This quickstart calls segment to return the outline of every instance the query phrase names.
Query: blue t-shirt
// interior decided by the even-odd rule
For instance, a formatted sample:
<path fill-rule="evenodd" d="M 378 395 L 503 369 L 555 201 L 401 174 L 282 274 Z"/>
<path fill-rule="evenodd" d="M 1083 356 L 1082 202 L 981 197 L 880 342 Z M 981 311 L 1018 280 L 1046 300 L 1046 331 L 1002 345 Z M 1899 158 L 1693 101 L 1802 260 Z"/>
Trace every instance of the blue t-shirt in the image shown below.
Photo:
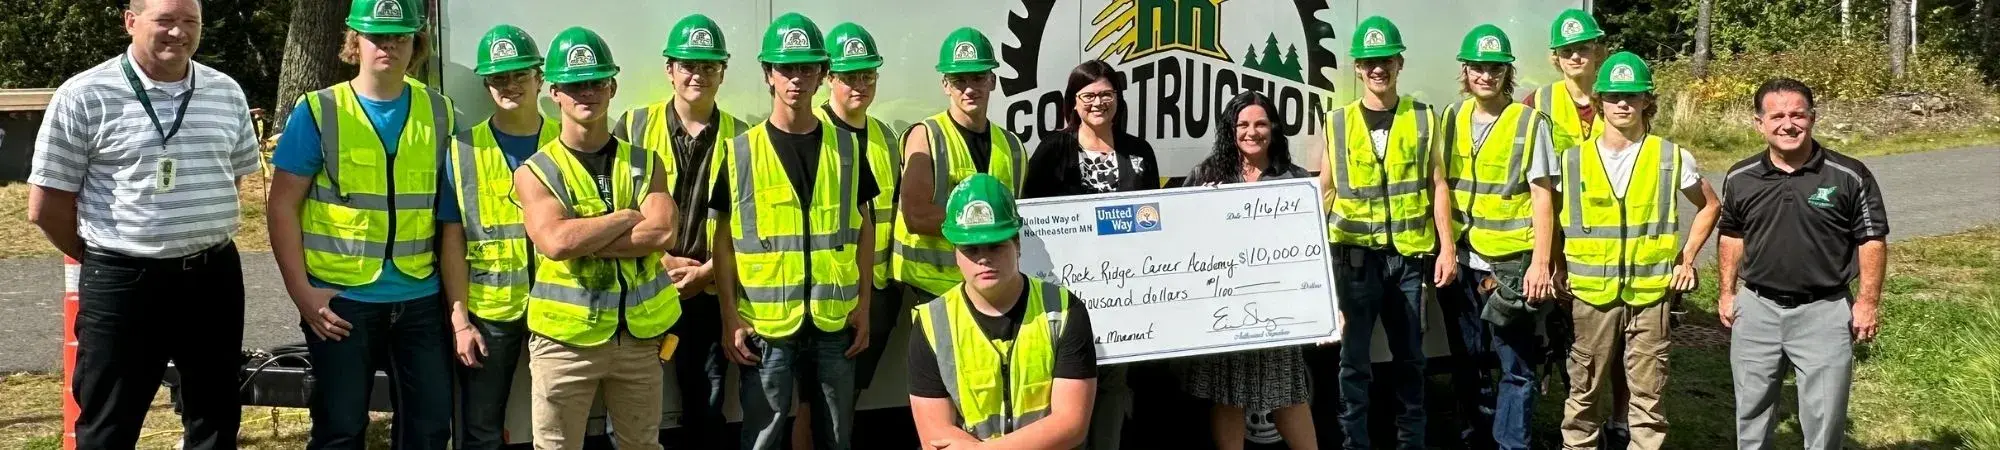
<path fill-rule="evenodd" d="M 513 136 L 493 127 L 493 135 L 510 169 L 518 169 L 523 162 L 538 151 L 540 142 L 539 128 L 535 134 L 524 136 Z M 440 202 L 436 220 L 442 222 L 457 223 L 462 222 L 462 215 L 459 206 L 459 189 L 455 188 L 455 173 L 450 158 L 445 158 L 441 179 L 445 186 L 453 186 L 453 188 L 441 188 Z"/>
<path fill-rule="evenodd" d="M 324 159 L 320 150 L 321 140 L 311 109 L 303 102 L 294 108 L 272 157 L 272 163 L 277 169 L 305 177 L 316 177 L 324 167 Z M 421 279 L 414 278 L 394 268 L 392 263 L 385 261 L 382 275 L 374 282 L 360 286 L 339 286 L 310 277 L 311 284 L 316 287 L 341 290 L 340 297 L 356 301 L 381 303 L 409 301 L 439 294 L 440 284 L 435 272 L 431 276 Z M 357 96 L 364 112 L 375 126 L 388 154 L 393 156 L 397 151 L 399 140 L 410 111 L 410 90 L 407 86 L 398 98 L 387 101 L 379 101 Z"/>

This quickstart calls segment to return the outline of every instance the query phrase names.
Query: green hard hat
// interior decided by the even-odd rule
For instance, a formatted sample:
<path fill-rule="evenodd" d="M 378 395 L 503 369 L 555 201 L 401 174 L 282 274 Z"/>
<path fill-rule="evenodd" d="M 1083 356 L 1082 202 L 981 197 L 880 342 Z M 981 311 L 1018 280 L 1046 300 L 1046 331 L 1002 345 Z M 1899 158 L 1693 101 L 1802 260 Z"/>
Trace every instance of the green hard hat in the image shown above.
<path fill-rule="evenodd" d="M 1550 48 L 1552 49 L 1600 38 L 1605 35 L 1597 21 L 1587 12 L 1580 9 L 1571 8 L 1562 12 L 1552 24 L 1550 31 Z"/>
<path fill-rule="evenodd" d="M 378 34 L 404 34 L 415 33 L 422 28 L 424 20 L 424 10 L 422 4 L 416 0 L 353 0 L 345 23 L 350 28 L 361 33 Z"/>
<path fill-rule="evenodd" d="M 935 67 L 940 72 L 946 74 L 973 73 L 990 71 L 1000 66 L 994 56 L 993 45 L 985 35 L 976 29 L 969 27 L 961 27 L 951 32 L 946 38 L 940 48 L 938 61 Z"/>
<path fill-rule="evenodd" d="M 552 84 L 562 84 L 593 81 L 615 77 L 621 69 L 614 62 L 611 51 L 603 39 L 595 32 L 582 27 L 572 27 L 562 31 L 552 41 L 544 70 L 546 81 Z"/>
<path fill-rule="evenodd" d="M 509 24 L 502 24 L 490 29 L 482 38 L 478 45 L 475 71 L 477 75 L 484 76 L 536 67 L 542 64 L 543 58 L 533 38 L 520 28 Z"/>
<path fill-rule="evenodd" d="M 1457 59 L 1462 62 L 1511 63 L 1517 59 L 1513 56 L 1511 42 L 1502 29 L 1492 24 L 1482 24 L 1471 30 L 1463 39 Z"/>
<path fill-rule="evenodd" d="M 1645 61 L 1637 55 L 1628 51 L 1622 51 L 1608 57 L 1600 69 L 1594 87 L 1598 93 L 1646 93 L 1654 90 L 1653 74 Z"/>
<path fill-rule="evenodd" d="M 824 43 L 824 36 L 814 22 L 795 11 L 776 17 L 766 30 L 758 58 L 760 62 L 776 64 L 801 64 L 824 63 L 829 60 Z"/>
<path fill-rule="evenodd" d="M 718 24 L 703 14 L 692 14 L 680 20 L 673 26 L 662 54 L 666 57 L 681 60 L 716 61 L 726 61 L 729 57 L 724 36 Z"/>
<path fill-rule="evenodd" d="M 946 207 L 946 216 L 940 231 L 949 243 L 960 246 L 986 245 L 1006 241 L 1017 236 L 1021 223 L 1016 208 L 1015 199 L 1008 187 L 999 179 L 989 174 L 980 173 L 967 178 L 957 185 L 950 194 Z"/>
<path fill-rule="evenodd" d="M 827 40 L 833 47 L 831 62 L 831 71 L 836 73 L 860 71 L 878 68 L 883 65 L 883 59 L 879 54 L 876 42 L 866 30 L 857 24 L 849 22 L 836 25 L 827 35 Z"/>
<path fill-rule="evenodd" d="M 1398 28 L 1389 19 L 1379 16 L 1372 16 L 1365 19 L 1358 25 L 1351 41 L 1350 56 L 1355 59 L 1369 59 L 1390 57 L 1400 55 L 1406 48 Z"/>

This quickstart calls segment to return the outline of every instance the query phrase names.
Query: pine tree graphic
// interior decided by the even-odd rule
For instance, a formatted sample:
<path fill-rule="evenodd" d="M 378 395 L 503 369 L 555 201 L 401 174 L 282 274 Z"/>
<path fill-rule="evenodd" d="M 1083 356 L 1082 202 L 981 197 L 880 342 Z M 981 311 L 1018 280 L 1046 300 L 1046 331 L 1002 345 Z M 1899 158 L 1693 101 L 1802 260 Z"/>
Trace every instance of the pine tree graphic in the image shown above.
<path fill-rule="evenodd" d="M 1243 65 L 1254 70 L 1263 71 L 1267 71 L 1262 65 L 1262 61 L 1258 59 L 1254 46 L 1251 46 L 1245 50 L 1242 62 Z"/>
<path fill-rule="evenodd" d="M 1260 70 L 1273 75 L 1282 75 L 1278 72 L 1282 66 L 1282 54 L 1278 46 L 1278 41 L 1274 34 L 1270 34 L 1268 38 L 1263 50 L 1263 58 L 1260 64 Z"/>
<path fill-rule="evenodd" d="M 1303 83 L 1303 70 L 1295 45 L 1289 45 L 1289 52 L 1280 52 L 1279 43 L 1274 33 L 1269 35 L 1260 56 L 1254 45 L 1245 51 L 1242 64 L 1246 67 L 1274 76 Z"/>
<path fill-rule="evenodd" d="M 1303 83 L 1302 70 L 1295 44 L 1288 47 L 1282 66 L 1274 68 L 1274 74 L 1290 79 L 1294 81 Z"/>

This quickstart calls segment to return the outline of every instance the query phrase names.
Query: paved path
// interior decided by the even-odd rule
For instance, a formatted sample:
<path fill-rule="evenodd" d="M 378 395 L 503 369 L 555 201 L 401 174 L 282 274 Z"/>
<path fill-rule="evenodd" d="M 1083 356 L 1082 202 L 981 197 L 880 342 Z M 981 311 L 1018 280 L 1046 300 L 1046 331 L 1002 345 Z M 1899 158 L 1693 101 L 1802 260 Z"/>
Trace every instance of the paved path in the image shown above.
<path fill-rule="evenodd" d="M 1984 224 L 2000 223 L 2000 146 L 1870 158 L 1865 161 L 1877 176 L 1886 197 L 1893 229 L 1892 239 L 1952 233 Z M 60 365 L 62 271 L 59 257 L 0 260 L 0 373 L 55 370 Z M 270 254 L 244 254 L 247 295 L 245 347 L 263 348 L 302 341 L 295 311 L 284 292 Z M 1706 162 L 1705 172 L 1720 172 L 1731 162 Z M 1703 258 L 1713 259 L 1712 240 L 1710 249 Z"/>

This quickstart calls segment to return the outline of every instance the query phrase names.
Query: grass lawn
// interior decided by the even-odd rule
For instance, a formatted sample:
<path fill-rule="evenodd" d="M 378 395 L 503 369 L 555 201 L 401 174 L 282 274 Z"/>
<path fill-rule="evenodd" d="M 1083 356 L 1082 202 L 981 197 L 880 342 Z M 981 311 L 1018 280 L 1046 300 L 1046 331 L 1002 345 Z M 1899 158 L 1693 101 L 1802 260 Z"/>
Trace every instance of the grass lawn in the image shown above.
<path fill-rule="evenodd" d="M 1990 226 L 1951 235 L 1892 243 L 1889 279 L 1886 283 L 1880 318 L 1882 329 L 1876 341 L 1856 348 L 1857 362 L 1847 432 L 1851 448 L 1896 449 L 2000 448 L 2000 419 L 1992 412 L 2000 409 L 2000 358 L 1992 350 L 2000 347 L 2000 227 Z M 1702 289 L 1686 299 L 1686 313 L 1671 355 L 1669 391 L 1664 397 L 1669 423 L 1668 448 L 1734 448 L 1733 393 L 1727 343 L 1700 342 L 1704 334 L 1720 331 L 1722 340 L 1728 338 L 1715 313 L 1715 272 L 1711 266 L 1703 269 Z M 1535 424 L 1537 447 L 1553 448 L 1560 439 L 1561 395 L 1544 396 L 1537 406 Z M 1801 434 L 1796 416 L 1796 388 L 1790 381 L 1780 402 L 1785 419 L 1779 426 L 1778 448 L 1800 448 Z"/>
<path fill-rule="evenodd" d="M 0 375 L 0 448 L 34 450 L 59 450 L 61 446 L 61 424 L 60 379 L 54 375 L 34 374 Z M 243 409 L 242 424 L 239 433 L 239 449 L 295 449 L 303 447 L 310 429 L 310 420 L 305 409 L 289 408 L 247 407 Z M 182 429 L 166 391 L 163 387 L 156 395 L 137 448 L 146 449 L 175 449 L 179 443 Z M 388 449 L 388 414 L 371 413 L 369 449 Z"/>
<path fill-rule="evenodd" d="M 43 233 L 27 220 L 27 206 L 29 185 L 25 183 L 15 183 L 0 187 L 0 259 L 32 257 L 54 257 L 60 254 L 48 242 Z M 239 207 L 242 213 L 235 241 L 242 251 L 269 251 L 269 244 L 264 212 L 265 193 L 268 184 L 262 174 L 253 174 L 243 179 Z"/>

